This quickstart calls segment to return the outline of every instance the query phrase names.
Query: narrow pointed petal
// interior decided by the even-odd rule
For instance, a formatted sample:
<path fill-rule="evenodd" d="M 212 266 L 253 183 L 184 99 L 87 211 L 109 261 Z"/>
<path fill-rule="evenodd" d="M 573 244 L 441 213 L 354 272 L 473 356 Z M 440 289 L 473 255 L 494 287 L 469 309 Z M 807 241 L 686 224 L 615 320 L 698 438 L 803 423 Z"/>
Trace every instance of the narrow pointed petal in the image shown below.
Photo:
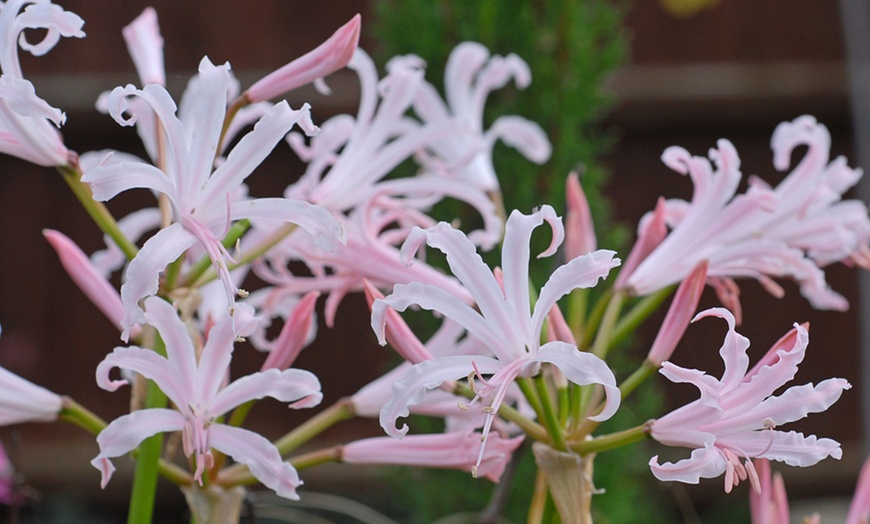
<path fill-rule="evenodd" d="M 180 224 L 176 223 L 160 231 L 148 240 L 127 267 L 124 283 L 121 288 L 121 298 L 126 310 L 122 323 L 123 328 L 122 339 L 127 340 L 130 329 L 134 324 L 144 322 L 144 315 L 138 304 L 141 299 L 145 297 L 155 295 L 159 287 L 159 274 L 172 262 L 177 259 L 191 246 L 196 242 L 196 238 L 184 229 Z"/>
<path fill-rule="evenodd" d="M 658 479 L 664 481 L 677 481 L 692 484 L 698 484 L 701 478 L 714 478 L 724 474 L 726 467 L 726 461 L 721 453 L 714 449 L 711 444 L 695 450 L 691 453 L 691 458 L 681 460 L 675 463 L 666 463 L 659 465 L 658 456 L 654 456 L 649 463 L 653 475 Z"/>
<path fill-rule="evenodd" d="M 427 361 L 414 365 L 408 373 L 398 382 L 393 387 L 393 395 L 389 402 L 382 408 L 380 415 L 380 424 L 387 434 L 394 437 L 404 437 L 410 429 L 405 423 L 400 429 L 395 426 L 398 418 L 407 417 L 410 412 L 409 407 L 420 403 L 427 391 L 439 387 L 445 380 L 454 380 L 466 377 L 477 367 L 481 374 L 492 374 L 503 368 L 504 364 L 495 359 L 477 356 L 457 356 L 453 357 L 445 357 L 435 360 Z"/>
<path fill-rule="evenodd" d="M 350 21 L 340 28 L 328 39 L 315 49 L 289 63 L 256 82 L 246 92 L 246 97 L 250 102 L 265 101 L 312 82 L 346 66 L 350 60 L 357 47 L 360 35 L 361 19 L 360 15 L 356 15 Z"/>
<path fill-rule="evenodd" d="M 320 382 L 315 375 L 307 371 L 295 369 L 288 369 L 281 371 L 273 368 L 266 371 L 250 374 L 235 380 L 217 394 L 212 402 L 212 407 L 215 415 L 220 415 L 239 405 L 251 400 L 261 399 L 268 396 L 283 402 L 292 403 L 290 407 L 299 408 L 313 407 L 318 404 L 322 398 Z"/>
<path fill-rule="evenodd" d="M 383 309 L 385 315 L 384 324 L 385 339 L 396 352 L 407 361 L 414 364 L 435 358 L 411 330 L 398 313 L 393 308 Z M 373 304 L 376 299 L 384 299 L 383 295 L 366 279 L 364 285 L 365 295 L 370 308 L 373 308 Z"/>
<path fill-rule="evenodd" d="M 606 250 L 597 250 L 569 261 L 555 270 L 541 290 L 535 306 L 531 322 L 533 333 L 540 333 L 546 316 L 559 299 L 577 288 L 592 288 L 601 280 L 606 278 L 614 267 L 618 267 L 621 262 L 614 251 Z"/>
<path fill-rule="evenodd" d="M 178 412 L 172 409 L 151 409 L 135 411 L 112 421 L 96 438 L 101 452 L 91 461 L 92 465 L 102 473 L 101 487 L 105 488 L 110 479 L 114 468 L 108 459 L 127 454 L 138 446 L 145 439 L 160 432 L 169 432 L 181 430 L 184 425 L 184 420 Z"/>
<path fill-rule="evenodd" d="M 276 492 L 279 496 L 293 500 L 300 499 L 295 489 L 302 484 L 294 467 L 283 460 L 274 445 L 262 436 L 251 431 L 222 424 L 214 424 L 210 431 L 210 443 L 214 448 L 231 457 L 238 463 L 246 465 L 254 476 L 266 487 Z"/>
<path fill-rule="evenodd" d="M 605 405 L 601 412 L 589 418 L 594 421 L 601 421 L 609 419 L 617 410 L 621 401 L 621 394 L 616 384 L 615 376 L 605 362 L 593 354 L 579 351 L 576 347 L 566 343 L 555 341 L 543 345 L 534 360 L 541 362 L 549 362 L 558 368 L 569 381 L 582 386 L 596 384 L 603 386 L 605 393 Z"/>
<path fill-rule="evenodd" d="M 849 510 L 846 520 L 846 524 L 865 524 L 870 521 L 870 459 L 866 459 L 862 468 L 857 483 L 856 488 Z"/>

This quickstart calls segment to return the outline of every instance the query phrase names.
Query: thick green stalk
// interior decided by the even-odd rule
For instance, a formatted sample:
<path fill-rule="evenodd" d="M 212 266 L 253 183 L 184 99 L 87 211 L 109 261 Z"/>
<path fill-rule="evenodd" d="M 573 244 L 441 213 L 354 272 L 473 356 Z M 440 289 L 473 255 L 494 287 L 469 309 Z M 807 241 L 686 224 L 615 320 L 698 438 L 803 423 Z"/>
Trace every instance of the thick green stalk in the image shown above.
<path fill-rule="evenodd" d="M 610 303 L 613 296 L 613 288 L 607 288 L 603 295 L 599 297 L 588 316 L 586 322 L 586 326 L 583 334 L 583 338 L 577 340 L 577 348 L 583 350 L 590 346 L 597 331 L 607 308 Z"/>
<path fill-rule="evenodd" d="M 641 425 L 592 439 L 569 443 L 570 449 L 582 455 L 593 453 L 597 453 L 625 446 L 642 440 L 648 437 L 650 433 L 652 420 Z"/>
<path fill-rule="evenodd" d="M 343 398 L 328 408 L 320 412 L 283 437 L 276 441 L 275 444 L 282 456 L 296 449 L 324 431 L 339 422 L 350 419 L 354 416 L 354 407 L 352 402 L 347 398 Z"/>
<path fill-rule="evenodd" d="M 649 360 L 644 360 L 640 366 L 624 381 L 619 386 L 621 394 L 621 398 L 624 399 L 636 389 L 640 385 L 651 376 L 657 372 L 660 367 Z"/>
<path fill-rule="evenodd" d="M 624 293 L 617 291 L 611 298 L 608 304 L 602 320 L 597 332 L 592 348 L 592 353 L 602 359 L 606 358 L 607 353 L 611 345 L 610 341 L 624 301 L 625 296 Z"/>
<path fill-rule="evenodd" d="M 142 441 L 139 445 L 128 516 L 128 524 L 146 524 L 152 522 L 153 511 L 156 498 L 156 489 L 164 437 L 163 433 L 158 433 Z M 166 396 L 153 381 L 149 380 L 146 387 L 145 408 L 165 408 L 168 402 Z M 154 351 L 161 355 L 165 356 L 166 352 L 162 339 L 155 337 Z"/>
<path fill-rule="evenodd" d="M 522 377 L 515 380 L 517 384 L 524 396 L 536 414 L 537 420 L 544 420 L 544 414 L 542 405 L 531 379 L 527 377 Z"/>
<path fill-rule="evenodd" d="M 90 187 L 81 180 L 81 171 L 68 166 L 59 166 L 58 169 L 63 178 L 86 211 L 99 228 L 115 242 L 128 260 L 133 260 L 139 249 L 123 234 L 114 218 L 103 203 L 94 200 Z"/>
<path fill-rule="evenodd" d="M 95 435 L 99 434 L 107 425 L 104 420 L 71 398 L 64 396 L 62 399 L 62 405 L 61 410 L 58 414 L 59 420 L 75 425 Z"/>
<path fill-rule="evenodd" d="M 630 309 L 617 323 L 613 330 L 610 340 L 609 347 L 613 347 L 622 341 L 640 325 L 644 321 L 659 308 L 659 307 L 673 292 L 676 286 L 670 286 L 655 293 L 646 296 Z"/>
<path fill-rule="evenodd" d="M 532 379 L 536 390 L 540 399 L 544 414 L 544 420 L 548 431 L 552 440 L 552 447 L 559 451 L 566 451 L 567 447 L 562 429 L 552 402 L 552 398 L 549 392 L 543 376 L 539 376 Z"/>

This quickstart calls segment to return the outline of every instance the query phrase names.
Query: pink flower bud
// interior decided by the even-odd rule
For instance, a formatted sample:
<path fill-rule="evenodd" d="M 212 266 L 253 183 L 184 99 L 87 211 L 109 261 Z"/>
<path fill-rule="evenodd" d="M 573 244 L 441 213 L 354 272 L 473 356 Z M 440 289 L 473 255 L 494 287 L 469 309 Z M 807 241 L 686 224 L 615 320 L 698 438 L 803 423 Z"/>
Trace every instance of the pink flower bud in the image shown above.
<path fill-rule="evenodd" d="M 704 288 L 709 261 L 703 260 L 680 285 L 676 293 L 662 325 L 646 359 L 659 367 L 663 361 L 669 360 L 676 346 L 685 332 L 694 315 Z"/>
<path fill-rule="evenodd" d="M 251 103 L 268 100 L 282 94 L 312 82 L 346 66 L 357 47 L 360 33 L 361 18 L 358 14 L 346 24 L 340 28 L 327 40 L 313 50 L 289 63 L 259 80 L 248 89 L 245 94 L 247 101 Z"/>
<path fill-rule="evenodd" d="M 391 308 L 386 308 L 385 339 L 402 358 L 414 364 L 434 358 L 428 350 L 411 330 L 397 312 Z M 383 299 L 384 297 L 368 280 L 364 280 L 364 289 L 367 301 L 370 308 L 376 299 Z"/>
<path fill-rule="evenodd" d="M 625 289 L 627 281 L 634 271 L 664 239 L 667 234 L 667 227 L 665 222 L 666 204 L 664 199 L 660 198 L 655 209 L 651 214 L 647 214 L 641 221 L 638 228 L 638 237 L 617 278 L 615 286 L 616 289 Z"/>
<path fill-rule="evenodd" d="M 320 293 L 316 291 L 310 291 L 296 305 L 284 325 L 268 357 L 262 366 L 261 371 L 265 371 L 274 368 L 281 370 L 290 368 L 308 339 L 308 334 L 312 326 L 315 306 Z"/>
<path fill-rule="evenodd" d="M 565 259 L 569 260 L 596 250 L 598 246 L 588 202 L 580 184 L 579 177 L 576 172 L 570 172 L 566 182 L 566 189 L 567 211 L 565 219 Z"/>

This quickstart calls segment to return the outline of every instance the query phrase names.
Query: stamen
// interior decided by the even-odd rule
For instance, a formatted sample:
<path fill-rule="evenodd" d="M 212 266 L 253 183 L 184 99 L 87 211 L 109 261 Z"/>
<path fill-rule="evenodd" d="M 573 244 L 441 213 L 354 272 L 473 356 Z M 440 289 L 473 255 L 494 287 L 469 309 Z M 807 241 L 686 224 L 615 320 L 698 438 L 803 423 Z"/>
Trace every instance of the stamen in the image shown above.
<path fill-rule="evenodd" d="M 246 298 L 249 296 L 249 292 L 247 290 L 239 288 L 236 292 L 237 296 L 239 296 L 241 298 Z"/>
<path fill-rule="evenodd" d="M 746 469 L 748 473 L 749 481 L 752 488 L 757 495 L 760 495 L 762 492 L 760 481 L 756 470 L 751 460 L 747 458 L 745 465 Z"/>
<path fill-rule="evenodd" d="M 240 343 L 242 343 L 246 341 L 246 338 L 241 336 L 236 336 L 235 338 L 235 342 Z"/>
<path fill-rule="evenodd" d="M 483 410 L 484 412 L 490 414 L 494 414 L 496 413 L 496 409 L 495 408 L 491 406 L 486 406 L 488 407 L 484 407 Z"/>
<path fill-rule="evenodd" d="M 473 479 L 478 477 L 478 467 L 476 466 L 472 466 L 471 471 Z"/>
<path fill-rule="evenodd" d="M 464 403 L 460 401 L 458 402 L 457 403 L 457 407 L 462 411 L 468 411 L 468 406 Z"/>

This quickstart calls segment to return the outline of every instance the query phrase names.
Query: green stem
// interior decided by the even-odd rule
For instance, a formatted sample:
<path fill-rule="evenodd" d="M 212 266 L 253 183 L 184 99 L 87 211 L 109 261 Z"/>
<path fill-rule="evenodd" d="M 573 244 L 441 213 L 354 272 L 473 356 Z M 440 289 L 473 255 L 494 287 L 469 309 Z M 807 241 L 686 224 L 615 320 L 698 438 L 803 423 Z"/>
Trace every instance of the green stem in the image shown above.
<path fill-rule="evenodd" d="M 114 241 L 124 254 L 127 259 L 131 260 L 136 256 L 138 249 L 121 231 L 116 221 L 104 204 L 94 199 L 89 185 L 81 181 L 81 173 L 78 169 L 68 166 L 59 166 L 58 169 L 63 178 L 86 211 L 99 228 Z"/>
<path fill-rule="evenodd" d="M 618 319 L 625 297 L 624 293 L 620 292 L 616 292 L 609 301 L 603 318 L 597 332 L 592 348 L 592 353 L 602 359 L 606 358 L 607 353 L 611 345 L 611 340 L 614 327 Z"/>
<path fill-rule="evenodd" d="M 230 271 L 236 268 L 249 263 L 264 254 L 294 231 L 298 226 L 293 223 L 288 223 L 280 227 L 262 242 L 257 246 L 250 250 L 246 250 L 244 254 L 240 257 L 237 262 L 228 264 L 228 268 Z M 194 287 L 200 287 L 209 282 L 216 279 L 217 275 L 213 266 L 209 265 L 208 269 L 190 283 L 192 279 L 185 279 L 186 285 Z"/>
<path fill-rule="evenodd" d="M 274 443 L 279 452 L 283 456 L 299 447 L 338 422 L 352 418 L 354 414 L 354 406 L 349 398 L 343 398 L 328 408 L 320 412 Z M 215 482 L 225 487 L 244 484 L 249 484 L 248 479 L 253 479 L 247 467 L 242 464 L 235 464 L 220 472 Z"/>
<path fill-rule="evenodd" d="M 288 460 L 289 463 L 298 471 L 310 468 L 319 465 L 332 462 L 341 462 L 342 446 L 339 445 L 299 455 Z M 247 467 L 240 468 L 234 467 L 223 470 L 214 483 L 225 488 L 235 486 L 251 485 L 255 483 L 259 480 L 252 475 Z"/>
<path fill-rule="evenodd" d="M 544 414 L 544 420 L 548 431 L 553 442 L 552 447 L 557 450 L 562 451 L 568 450 L 562 429 L 559 423 L 557 414 L 552 403 L 552 399 L 543 376 L 539 376 L 532 379 L 541 402 Z"/>
<path fill-rule="evenodd" d="M 275 444 L 282 456 L 296 449 L 327 429 L 339 422 L 350 419 L 354 416 L 354 408 L 353 404 L 349 398 L 343 398 L 328 408 L 320 412 L 283 437 L 276 441 Z"/>
<path fill-rule="evenodd" d="M 566 320 L 568 324 L 572 329 L 576 340 L 583 340 L 586 330 L 586 316 L 588 308 L 589 294 L 589 290 L 584 288 L 577 288 L 570 293 L 568 297 L 568 306 L 566 312 Z"/>
<path fill-rule="evenodd" d="M 61 410 L 58 414 L 59 420 L 75 425 L 95 435 L 99 434 L 107 425 L 104 420 L 71 398 L 64 396 L 62 399 L 62 405 Z"/>
<path fill-rule="evenodd" d="M 649 436 L 651 429 L 651 425 L 653 421 L 648 421 L 642 425 L 589 440 L 585 440 L 578 442 L 571 442 L 569 445 L 571 450 L 583 455 L 591 453 L 597 453 L 625 446 L 640 441 Z"/>
<path fill-rule="evenodd" d="M 524 396 L 536 414 L 537 420 L 544 420 L 544 414 L 542 405 L 531 379 L 527 377 L 517 378 L 516 382 Z"/>
<path fill-rule="evenodd" d="M 625 315 L 621 318 L 614 328 L 611 337 L 609 346 L 612 347 L 619 343 L 623 340 L 653 313 L 657 310 L 660 305 L 673 293 L 675 286 L 670 286 L 650 295 L 646 296 L 641 300 Z"/>
<path fill-rule="evenodd" d="M 153 511 L 156 498 L 156 489 L 164 437 L 163 433 L 158 433 L 146 439 L 139 445 L 128 516 L 128 524 L 144 524 L 152 522 Z M 163 408 L 167 406 L 167 397 L 154 382 L 149 380 L 146 387 L 145 408 Z M 163 340 L 156 336 L 154 347 L 154 351 L 159 354 L 165 356 L 166 352 Z"/>
<path fill-rule="evenodd" d="M 606 310 L 613 296 L 613 288 L 608 288 L 600 298 L 596 302 L 586 321 L 586 328 L 583 334 L 583 338 L 577 340 L 578 348 L 582 350 L 590 346 L 594 336 L 597 331 Z"/>
<path fill-rule="evenodd" d="M 655 374 L 661 367 L 648 360 L 644 360 L 642 364 L 624 381 L 619 386 L 621 394 L 621 398 L 624 399 L 629 395 L 640 385 L 651 376 Z"/>

